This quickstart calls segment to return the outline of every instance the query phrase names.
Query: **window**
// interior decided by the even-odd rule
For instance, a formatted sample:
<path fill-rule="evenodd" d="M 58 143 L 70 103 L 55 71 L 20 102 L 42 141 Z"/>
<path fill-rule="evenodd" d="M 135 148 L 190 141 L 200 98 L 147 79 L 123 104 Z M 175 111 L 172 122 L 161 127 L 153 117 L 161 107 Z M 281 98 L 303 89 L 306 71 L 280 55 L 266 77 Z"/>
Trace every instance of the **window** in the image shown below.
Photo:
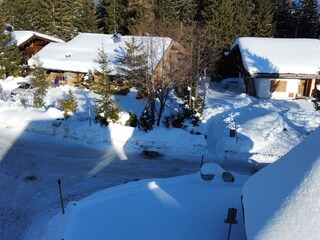
<path fill-rule="evenodd" d="M 272 79 L 270 86 L 270 92 L 286 92 L 287 81 L 273 80 Z"/>

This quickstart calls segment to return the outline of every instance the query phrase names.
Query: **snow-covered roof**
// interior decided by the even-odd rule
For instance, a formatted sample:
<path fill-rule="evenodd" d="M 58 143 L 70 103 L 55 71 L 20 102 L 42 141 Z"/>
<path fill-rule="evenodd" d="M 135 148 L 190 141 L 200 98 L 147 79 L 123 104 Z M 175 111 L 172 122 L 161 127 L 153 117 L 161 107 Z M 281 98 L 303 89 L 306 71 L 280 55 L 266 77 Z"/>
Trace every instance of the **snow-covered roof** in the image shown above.
<path fill-rule="evenodd" d="M 64 41 L 58 38 L 53 37 L 48 35 L 37 32 L 31 31 L 14 31 L 13 34 L 17 42 L 18 47 L 19 46 L 23 44 L 27 41 L 33 37 L 38 37 L 44 39 L 46 39 L 50 41 L 59 43 L 63 43 Z"/>
<path fill-rule="evenodd" d="M 243 189 L 246 229 L 248 239 L 288 239 L 295 240 L 306 239 L 319 239 L 320 233 L 319 223 L 320 219 L 320 151 L 319 147 L 320 131 L 320 127 L 310 135 L 310 136 L 288 153 L 276 162 L 263 169 L 251 177 L 244 185 Z"/>
<path fill-rule="evenodd" d="M 109 69 L 112 74 L 121 74 L 121 70 L 117 67 L 119 64 L 117 57 L 122 56 L 126 53 L 126 42 L 131 42 L 133 36 L 120 36 L 120 39 L 115 39 L 113 35 L 86 33 L 80 33 L 80 34 L 68 42 L 64 43 L 50 43 L 29 60 L 29 65 L 33 65 L 35 57 L 39 57 L 40 61 L 43 63 L 43 67 L 47 69 L 77 72 L 87 72 L 90 70 L 99 69 L 99 65 L 94 61 L 98 59 L 98 52 L 101 47 L 104 46 L 104 50 L 107 55 L 109 62 Z M 169 38 L 159 37 L 136 36 L 135 39 L 138 44 L 142 43 L 146 51 L 154 50 L 153 59 L 149 59 L 149 63 L 152 61 L 154 69 L 157 65 L 165 53 L 172 44 L 173 40 Z"/>
<path fill-rule="evenodd" d="M 238 45 L 241 52 L 243 64 L 246 70 L 252 75 L 259 73 L 307 74 L 319 74 L 320 68 L 320 41 L 316 39 L 292 39 L 270 38 L 242 37 L 236 40 L 232 48 Z"/>

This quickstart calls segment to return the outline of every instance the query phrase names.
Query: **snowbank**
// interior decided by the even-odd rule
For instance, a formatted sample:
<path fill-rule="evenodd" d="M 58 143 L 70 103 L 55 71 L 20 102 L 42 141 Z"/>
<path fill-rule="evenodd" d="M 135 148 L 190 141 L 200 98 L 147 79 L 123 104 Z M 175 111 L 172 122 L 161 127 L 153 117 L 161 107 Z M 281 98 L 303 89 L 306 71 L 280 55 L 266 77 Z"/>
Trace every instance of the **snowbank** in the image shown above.
<path fill-rule="evenodd" d="M 248 180 L 244 186 L 243 191 L 244 196 L 243 200 L 245 212 L 246 226 L 246 231 L 248 239 L 271 239 L 275 240 L 279 239 L 291 239 L 295 240 L 306 239 L 318 239 L 320 235 L 319 223 L 320 209 L 319 199 L 320 193 L 320 151 L 319 147 L 320 131 L 320 127 L 305 140 L 276 162 L 257 173 Z"/>

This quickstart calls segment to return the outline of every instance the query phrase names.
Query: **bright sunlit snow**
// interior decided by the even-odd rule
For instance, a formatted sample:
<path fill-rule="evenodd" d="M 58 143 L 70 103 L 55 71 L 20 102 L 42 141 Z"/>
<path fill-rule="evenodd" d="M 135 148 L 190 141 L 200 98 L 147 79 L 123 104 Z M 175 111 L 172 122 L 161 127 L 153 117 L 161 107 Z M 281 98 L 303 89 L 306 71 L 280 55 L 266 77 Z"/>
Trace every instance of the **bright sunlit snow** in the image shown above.
<path fill-rule="evenodd" d="M 245 185 L 243 190 L 246 225 L 246 231 L 248 239 L 253 239 L 266 240 L 270 239 L 274 240 L 289 239 L 297 240 L 304 239 L 318 239 L 320 235 L 319 223 L 320 207 L 319 197 L 320 195 L 320 185 L 319 181 L 320 173 L 320 151 L 319 146 L 320 130 L 319 128 L 304 141 L 275 163 L 265 168 L 249 179 Z"/>
<path fill-rule="evenodd" d="M 16 78 L 9 78 L 0 82 L 0 137 L 0 170 L 1 190 L 0 207 L 3 211 L 0 217 L 0 239 L 8 239 L 52 239 L 56 236 L 68 236 L 64 239 L 78 239 L 88 233 L 114 236 L 120 227 L 120 239 L 135 238 L 132 236 L 143 236 L 148 239 L 161 239 L 159 232 L 163 232 L 166 239 L 221 239 L 227 236 L 228 226 L 224 223 L 228 209 L 234 207 L 238 209 L 237 219 L 240 223 L 232 226 L 233 232 L 240 240 L 244 238 L 245 227 L 242 221 L 241 199 L 242 185 L 248 176 L 267 165 L 274 162 L 303 140 L 320 125 L 320 113 L 315 111 L 310 99 L 294 100 L 259 100 L 242 93 L 236 81 L 213 84 L 205 83 L 202 90 L 205 95 L 205 104 L 200 126 L 189 125 L 184 129 L 165 128 L 160 126 L 147 133 L 124 125 L 130 110 L 140 114 L 145 104 L 144 100 L 136 100 L 136 91 L 132 90 L 128 96 L 115 96 L 122 111 L 120 122 L 104 127 L 93 121 L 94 94 L 90 91 L 65 85 L 50 89 L 45 99 L 46 107 L 42 109 L 32 108 L 32 94 L 29 90 L 23 95 L 10 97 L 10 92 L 26 79 Z M 223 182 L 221 175 L 224 170 L 219 167 L 207 168 L 215 171 L 213 181 L 204 181 L 200 176 L 199 171 L 201 162 L 216 162 L 225 169 L 246 175 L 242 176 L 234 173 L 235 183 Z M 69 89 L 74 92 L 79 104 L 79 109 L 69 120 L 62 120 L 63 114 L 59 106 L 59 101 L 64 98 Z M 62 179 L 64 200 L 66 207 L 66 214 L 61 217 L 57 181 L 58 177 Z M 178 108 L 178 99 L 171 95 L 165 114 L 170 114 Z M 146 150 L 157 151 L 160 155 L 155 159 L 147 158 L 141 153 Z M 109 187 L 143 179 L 174 177 L 178 178 L 140 181 L 113 188 Z M 89 218 L 91 212 L 104 222 Z M 235 130 L 235 136 L 230 138 L 230 130 Z M 95 225 L 100 231 L 94 231 Z M 77 228 L 70 228 L 74 223 Z M 110 226 L 110 231 L 103 224 Z"/>
<path fill-rule="evenodd" d="M 247 71 L 252 75 L 256 73 L 277 73 L 306 74 L 317 74 L 319 71 L 320 62 L 319 58 L 320 52 L 320 41 L 317 39 L 292 39 L 266 38 L 245 37 L 237 39 L 234 45 L 238 45 L 242 54 L 242 60 Z"/>

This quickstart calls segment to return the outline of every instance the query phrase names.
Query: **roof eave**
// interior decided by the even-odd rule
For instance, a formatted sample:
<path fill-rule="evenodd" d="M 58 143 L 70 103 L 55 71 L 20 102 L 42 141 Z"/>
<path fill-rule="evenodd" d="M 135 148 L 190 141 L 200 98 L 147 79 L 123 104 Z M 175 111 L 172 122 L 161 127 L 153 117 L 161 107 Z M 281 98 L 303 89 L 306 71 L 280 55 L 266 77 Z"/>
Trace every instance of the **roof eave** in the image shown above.
<path fill-rule="evenodd" d="M 250 77 L 255 78 L 273 78 L 290 79 L 320 79 L 320 75 L 318 74 L 313 74 L 295 73 L 250 73 Z"/>

